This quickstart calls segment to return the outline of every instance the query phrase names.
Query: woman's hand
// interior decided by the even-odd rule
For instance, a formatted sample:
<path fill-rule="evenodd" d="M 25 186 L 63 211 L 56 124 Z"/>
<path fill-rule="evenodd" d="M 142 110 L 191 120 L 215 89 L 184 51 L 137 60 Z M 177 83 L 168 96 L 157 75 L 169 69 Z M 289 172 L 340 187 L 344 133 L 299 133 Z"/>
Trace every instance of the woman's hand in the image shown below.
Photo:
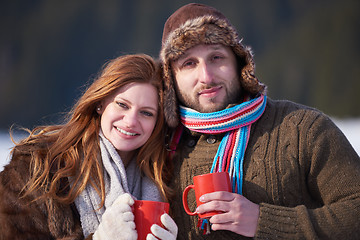
<path fill-rule="evenodd" d="M 146 240 L 155 240 L 159 239 L 164 240 L 176 240 L 178 231 L 178 227 L 174 221 L 168 214 L 164 213 L 161 217 L 161 221 L 165 228 L 163 228 L 156 224 L 151 225 L 151 235 L 150 232 L 147 236 Z"/>
<path fill-rule="evenodd" d="M 102 220 L 100 224 L 94 234 L 93 237 L 94 240 L 106 240 L 110 239 L 129 240 L 137 240 L 137 232 L 135 228 L 134 215 L 132 211 L 131 207 L 134 203 L 134 201 L 130 194 L 126 193 L 121 195 L 116 199 L 111 207 L 107 208 L 102 216 Z"/>

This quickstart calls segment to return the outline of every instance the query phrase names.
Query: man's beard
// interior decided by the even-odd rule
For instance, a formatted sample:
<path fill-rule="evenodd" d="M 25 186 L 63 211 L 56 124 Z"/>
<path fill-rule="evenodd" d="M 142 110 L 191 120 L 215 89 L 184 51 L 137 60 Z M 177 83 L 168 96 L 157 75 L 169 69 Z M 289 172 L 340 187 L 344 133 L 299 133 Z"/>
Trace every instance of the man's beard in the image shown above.
<path fill-rule="evenodd" d="M 234 103 L 239 103 L 242 95 L 240 84 L 237 82 L 230 84 L 227 88 L 225 84 L 222 84 L 222 87 L 225 89 L 226 95 L 222 102 L 216 102 L 216 97 L 208 99 L 209 103 L 204 106 L 200 104 L 198 92 L 203 89 L 206 89 L 220 85 L 218 84 L 213 84 L 205 86 L 198 90 L 190 93 L 186 93 L 182 92 L 177 89 L 176 90 L 177 95 L 181 104 L 187 107 L 202 113 L 208 113 L 213 112 L 220 111 L 226 108 L 229 104 Z M 196 94 L 196 97 L 189 95 L 191 94 Z"/>

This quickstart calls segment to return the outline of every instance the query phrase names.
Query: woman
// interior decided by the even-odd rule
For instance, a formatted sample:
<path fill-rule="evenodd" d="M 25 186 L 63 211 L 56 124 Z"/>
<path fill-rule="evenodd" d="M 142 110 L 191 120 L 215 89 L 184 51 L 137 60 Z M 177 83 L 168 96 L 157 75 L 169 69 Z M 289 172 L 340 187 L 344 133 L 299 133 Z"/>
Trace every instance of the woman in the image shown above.
<path fill-rule="evenodd" d="M 0 174 L 0 239 L 85 239 L 137 239 L 131 206 L 135 198 L 149 200 L 166 201 L 171 192 L 166 183 L 170 177 L 165 169 L 168 165 L 164 146 L 162 85 L 157 65 L 152 58 L 146 55 L 127 55 L 110 61 L 95 81 L 86 91 L 73 108 L 65 124 L 38 127 L 31 131 L 29 136 L 16 145 L 12 152 L 12 160 Z M 161 218 L 165 228 L 153 225 L 151 239 L 157 237 L 161 239 L 176 239 L 177 229 L 174 221 L 165 213 Z"/>

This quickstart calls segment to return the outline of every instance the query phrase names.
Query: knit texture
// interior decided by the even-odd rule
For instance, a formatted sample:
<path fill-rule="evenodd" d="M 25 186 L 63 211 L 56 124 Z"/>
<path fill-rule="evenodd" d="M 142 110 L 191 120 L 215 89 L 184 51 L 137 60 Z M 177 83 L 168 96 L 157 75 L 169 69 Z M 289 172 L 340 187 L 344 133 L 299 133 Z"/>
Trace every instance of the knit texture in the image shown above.
<path fill-rule="evenodd" d="M 243 163 L 245 150 L 248 142 L 252 123 L 258 120 L 265 110 L 266 102 L 266 96 L 262 95 L 258 97 L 220 111 L 208 113 L 201 113 L 189 108 L 180 106 L 180 114 L 182 124 L 192 131 L 203 133 L 211 134 L 226 133 L 221 142 L 214 158 L 213 164 L 210 172 L 228 172 L 232 183 L 232 192 L 242 194 L 243 172 Z"/>
<path fill-rule="evenodd" d="M 31 152 L 41 148 L 36 145 L 33 146 L 19 147 L 15 148 L 12 158 L 9 164 L 5 166 L 0 175 L 0 240 L 14 240 L 35 239 L 39 240 L 58 239 L 64 239 L 81 240 L 85 239 L 83 233 L 79 214 L 75 204 L 62 204 L 53 199 L 49 199 L 45 201 L 33 201 L 43 193 L 39 191 L 34 192 L 25 198 L 22 198 L 22 191 L 30 176 L 30 170 Z M 153 183 L 149 178 L 140 177 L 140 178 L 129 176 L 140 176 L 139 170 L 136 165 L 129 164 L 126 169 L 127 175 L 125 176 L 128 186 L 129 192 L 134 194 L 138 199 L 154 200 L 159 193 Z M 137 195 L 135 190 L 141 181 L 141 190 Z M 66 178 L 61 184 L 66 187 L 69 184 Z M 86 239 L 93 239 L 90 234 Z"/>
<path fill-rule="evenodd" d="M 119 155 L 113 145 L 100 133 L 100 142 L 101 158 L 104 169 L 105 193 L 106 193 L 104 206 L 99 209 L 101 200 L 96 191 L 89 183 L 83 192 L 79 195 L 75 201 L 76 206 L 79 212 L 82 226 L 85 238 L 91 233 L 94 233 L 98 227 L 102 219 L 102 216 L 107 208 L 111 207 L 115 200 L 121 195 L 125 193 L 129 193 L 137 199 L 161 201 L 161 196 L 155 184 L 145 176 L 142 178 L 140 169 L 136 165 L 135 159 L 131 160 L 126 169 Z"/>
<path fill-rule="evenodd" d="M 260 215 L 255 239 L 360 239 L 360 161 L 359 157 L 343 134 L 328 117 L 316 110 L 286 101 L 276 101 L 269 99 L 264 113 L 260 119 L 252 125 L 251 133 L 244 159 L 244 176 L 243 195 L 251 201 L 260 205 Z M 190 240 L 199 239 L 248 239 L 228 231 L 214 231 L 204 236 L 197 228 L 197 217 L 187 215 L 181 206 L 182 202 L 181 195 L 186 186 L 192 184 L 192 177 L 209 172 L 220 142 L 222 138 L 222 134 L 214 136 L 192 132 L 185 130 L 173 159 L 175 166 L 175 172 L 172 186 L 177 194 L 171 202 L 171 209 L 174 213 L 175 219 L 179 228 L 178 239 Z M 196 209 L 195 195 L 189 195 L 188 201 L 190 209 Z M 210 138 L 215 138 L 217 142 L 206 141 Z"/>

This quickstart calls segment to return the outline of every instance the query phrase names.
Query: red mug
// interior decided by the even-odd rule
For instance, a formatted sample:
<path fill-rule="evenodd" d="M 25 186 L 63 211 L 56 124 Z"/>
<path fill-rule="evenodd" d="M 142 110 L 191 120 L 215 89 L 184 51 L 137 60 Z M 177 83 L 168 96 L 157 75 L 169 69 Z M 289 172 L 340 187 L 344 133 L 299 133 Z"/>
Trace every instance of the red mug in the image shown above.
<path fill-rule="evenodd" d="M 203 194 L 219 191 L 226 191 L 231 192 L 231 187 L 230 180 L 228 172 L 217 172 L 215 173 L 211 173 L 202 175 L 194 176 L 193 179 L 194 184 L 186 187 L 183 193 L 183 205 L 186 213 L 192 216 L 198 214 L 195 212 L 191 212 L 189 208 L 187 199 L 188 197 L 188 193 L 191 189 L 195 189 L 195 194 L 197 206 L 203 204 L 199 199 Z M 210 217 L 222 212 L 218 211 L 214 211 L 212 212 L 208 212 L 203 214 L 199 214 L 199 218 L 205 218 Z"/>
<path fill-rule="evenodd" d="M 147 233 L 151 233 L 150 227 L 154 224 L 161 226 L 163 226 L 160 219 L 161 215 L 165 213 L 169 213 L 169 203 L 161 202 L 157 201 L 139 200 L 135 200 L 133 207 L 132 207 L 135 219 L 135 223 L 138 236 L 138 240 L 146 240 Z"/>

